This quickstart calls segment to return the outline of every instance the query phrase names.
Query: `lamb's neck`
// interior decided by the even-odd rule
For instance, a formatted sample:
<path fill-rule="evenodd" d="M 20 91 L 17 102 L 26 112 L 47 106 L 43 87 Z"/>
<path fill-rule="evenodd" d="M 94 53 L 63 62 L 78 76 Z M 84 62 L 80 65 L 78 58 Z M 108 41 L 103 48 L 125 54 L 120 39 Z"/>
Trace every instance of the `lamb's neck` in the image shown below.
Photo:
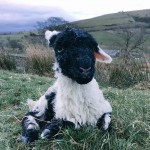
<path fill-rule="evenodd" d="M 84 100 L 88 99 L 92 97 L 92 99 L 94 98 L 93 95 L 96 95 L 101 92 L 100 91 L 98 84 L 94 78 L 89 83 L 85 84 L 79 84 L 75 81 L 74 81 L 71 79 L 61 74 L 62 75 L 59 75 L 57 79 L 58 87 L 58 93 L 62 93 L 60 94 L 63 95 L 66 99 L 70 99 L 77 101 L 82 101 L 84 104 Z M 95 100 L 97 99 L 96 97 Z"/>
<path fill-rule="evenodd" d="M 59 74 L 57 77 L 59 77 L 57 79 L 60 85 L 67 86 L 69 89 L 77 87 L 75 88 L 83 88 L 87 87 L 92 83 L 90 82 L 94 82 L 92 81 L 96 79 L 91 79 L 93 80 L 86 84 L 80 84 L 68 77 L 60 73 Z"/>

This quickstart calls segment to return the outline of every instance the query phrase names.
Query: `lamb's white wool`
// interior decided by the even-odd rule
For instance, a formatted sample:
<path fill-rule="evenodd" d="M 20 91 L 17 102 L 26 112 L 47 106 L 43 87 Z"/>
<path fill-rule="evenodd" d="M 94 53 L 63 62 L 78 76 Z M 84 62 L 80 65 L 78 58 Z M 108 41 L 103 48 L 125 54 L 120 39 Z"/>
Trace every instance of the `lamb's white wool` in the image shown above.
<path fill-rule="evenodd" d="M 27 104 L 29 108 L 30 111 L 33 109 L 36 104 L 36 101 L 34 101 L 31 99 L 27 99 Z"/>
<path fill-rule="evenodd" d="M 78 125 L 78 124 L 83 125 L 87 123 L 88 124 L 95 126 L 97 122 L 97 121 L 104 113 L 108 112 L 112 112 L 112 109 L 109 103 L 105 100 L 102 92 L 99 88 L 98 84 L 94 78 L 90 83 L 82 85 L 65 76 L 60 73 L 58 76 L 57 83 L 57 93 L 55 101 L 55 106 L 54 110 L 56 114 L 55 118 L 60 118 L 73 122 L 75 125 L 77 129 Z"/>
<path fill-rule="evenodd" d="M 53 36 L 58 34 L 59 32 L 55 30 L 53 31 L 49 31 L 48 29 L 45 33 L 45 38 L 48 42 L 49 43 L 50 38 Z"/>
<path fill-rule="evenodd" d="M 40 117 L 42 120 L 43 115 L 44 115 L 46 110 L 48 107 L 48 102 L 46 98 L 45 99 L 45 95 L 49 94 L 53 92 L 56 92 L 57 87 L 57 83 L 55 81 L 55 83 L 52 87 L 48 88 L 48 89 L 43 96 L 42 95 L 38 101 L 33 101 L 35 102 L 36 102 L 36 103 L 32 110 L 34 112 L 39 112 L 35 114 L 36 117 Z"/>
<path fill-rule="evenodd" d="M 112 58 L 106 53 L 98 46 L 99 52 L 100 56 L 101 54 L 100 59 L 98 56 L 96 59 L 97 61 L 107 63 L 111 63 L 112 62 Z"/>
<path fill-rule="evenodd" d="M 37 126 L 33 124 L 29 124 L 27 128 L 28 130 L 31 129 L 37 129 Z"/>
<path fill-rule="evenodd" d="M 26 129 L 38 129 L 39 127 L 39 126 L 36 122 L 34 117 L 32 116 L 27 116 L 28 120 L 27 118 L 28 128 Z"/>
<path fill-rule="evenodd" d="M 57 78 L 59 76 L 57 74 L 61 73 L 61 68 L 60 68 L 58 63 L 55 59 L 55 62 L 53 66 L 53 70 L 55 71 L 55 76 L 53 77 Z"/>
<path fill-rule="evenodd" d="M 38 117 L 42 117 L 42 116 L 45 112 L 48 106 L 47 101 L 45 98 L 45 95 L 41 96 L 40 98 L 36 103 L 33 109 L 31 110 L 34 112 L 39 112 L 35 115 Z"/>

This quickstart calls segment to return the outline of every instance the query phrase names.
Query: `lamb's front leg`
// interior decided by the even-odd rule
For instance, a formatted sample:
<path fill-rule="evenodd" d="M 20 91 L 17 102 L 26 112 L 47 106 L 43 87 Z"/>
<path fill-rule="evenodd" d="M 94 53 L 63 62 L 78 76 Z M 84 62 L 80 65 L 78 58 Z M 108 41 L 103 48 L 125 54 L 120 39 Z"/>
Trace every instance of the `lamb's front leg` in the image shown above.
<path fill-rule="evenodd" d="M 105 100 L 102 105 L 103 115 L 99 118 L 97 122 L 97 126 L 99 129 L 108 130 L 111 128 L 111 120 L 112 108 L 109 102 Z"/>
<path fill-rule="evenodd" d="M 107 112 L 109 113 L 105 113 L 98 119 L 97 124 L 97 126 L 99 129 L 108 130 L 112 127 L 110 126 L 111 122 L 111 112 Z"/>

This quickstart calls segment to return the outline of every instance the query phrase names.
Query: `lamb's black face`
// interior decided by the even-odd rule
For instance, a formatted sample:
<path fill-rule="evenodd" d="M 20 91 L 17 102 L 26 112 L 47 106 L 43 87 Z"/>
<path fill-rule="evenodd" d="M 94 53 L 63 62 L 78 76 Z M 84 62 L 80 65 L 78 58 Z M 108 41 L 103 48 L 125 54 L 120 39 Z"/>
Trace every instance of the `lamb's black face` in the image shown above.
<path fill-rule="evenodd" d="M 90 36 L 87 32 L 77 29 L 66 29 L 66 30 L 58 34 L 58 35 L 53 46 L 55 51 L 56 58 L 62 73 L 66 76 L 76 81 L 77 83 L 82 84 L 86 84 L 91 81 L 94 75 L 95 69 L 95 61 L 94 50 L 96 50 L 98 45 L 91 35 Z"/>
<path fill-rule="evenodd" d="M 61 72 L 65 75 L 74 80 L 80 84 L 85 84 L 91 81 L 94 75 L 95 69 L 94 64 L 95 66 L 95 58 L 91 50 L 87 48 L 73 48 L 73 47 L 70 49 L 65 49 L 61 52 L 56 52 L 56 57 L 58 62 L 61 69 Z"/>

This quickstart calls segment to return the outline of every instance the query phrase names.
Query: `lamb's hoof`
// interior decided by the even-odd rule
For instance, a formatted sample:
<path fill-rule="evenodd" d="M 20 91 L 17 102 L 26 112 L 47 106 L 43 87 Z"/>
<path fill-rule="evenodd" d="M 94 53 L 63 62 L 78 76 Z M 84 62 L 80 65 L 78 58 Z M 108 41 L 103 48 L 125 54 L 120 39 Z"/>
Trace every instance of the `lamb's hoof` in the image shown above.
<path fill-rule="evenodd" d="M 18 141 L 23 143 L 24 144 L 29 144 L 34 141 L 31 141 L 29 137 L 23 136 L 22 135 Z"/>
<path fill-rule="evenodd" d="M 36 140 L 38 140 L 38 131 L 37 130 L 33 130 L 29 129 L 31 130 L 27 130 L 26 134 L 21 136 L 19 140 L 21 142 L 25 144 L 28 144 L 35 141 Z"/>
<path fill-rule="evenodd" d="M 50 130 L 49 129 L 45 129 L 42 131 L 41 138 L 44 139 L 48 139 L 52 138 L 53 135 L 52 135 Z"/>
<path fill-rule="evenodd" d="M 28 142 L 28 138 L 24 136 L 19 136 L 21 137 L 18 137 L 17 141 L 20 142 L 24 143 L 22 144 L 27 144 Z"/>

